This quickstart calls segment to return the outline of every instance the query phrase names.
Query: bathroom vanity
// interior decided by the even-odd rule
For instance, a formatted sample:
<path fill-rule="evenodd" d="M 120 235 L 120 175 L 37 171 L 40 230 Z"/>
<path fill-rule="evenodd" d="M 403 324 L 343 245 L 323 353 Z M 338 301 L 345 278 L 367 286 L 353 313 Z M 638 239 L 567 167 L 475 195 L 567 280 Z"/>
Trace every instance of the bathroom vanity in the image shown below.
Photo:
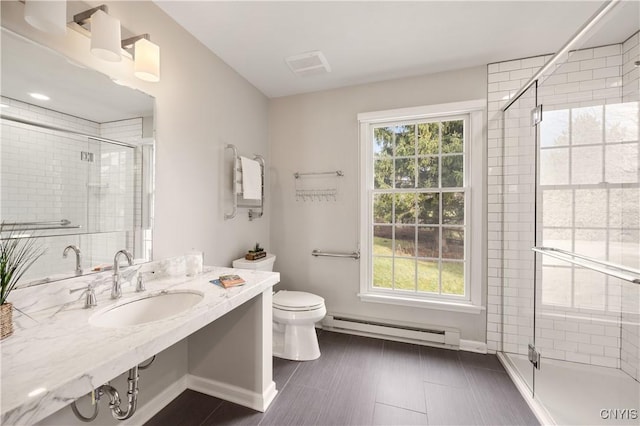
<path fill-rule="evenodd" d="M 25 314 L 15 313 L 16 330 L 14 334 L 0 343 L 2 355 L 1 373 L 2 399 L 1 423 L 6 425 L 35 423 L 185 338 L 197 344 L 190 345 L 188 357 L 189 373 L 184 382 L 187 387 L 261 411 L 265 411 L 277 393 L 272 378 L 272 287 L 279 282 L 279 273 L 248 271 L 217 267 L 204 267 L 201 272 L 187 277 L 189 257 L 183 257 L 132 266 L 123 270 L 123 297 L 117 300 L 110 299 L 112 273 L 108 272 L 61 281 L 47 285 L 16 290 L 12 295 L 12 302 Z M 182 310 L 178 309 L 165 317 L 157 312 L 169 307 L 153 304 L 167 295 L 174 295 L 180 304 L 185 294 L 192 298 Z M 245 285 L 226 290 L 210 282 L 220 274 L 239 273 L 246 281 Z M 98 307 L 85 309 L 83 291 L 69 292 L 74 289 L 87 287 L 91 282 L 97 294 Z M 130 320 L 127 311 L 139 306 L 149 310 L 151 317 L 140 320 Z M 145 277 L 145 292 L 135 292 L 138 275 Z M 119 389 L 124 404 L 126 404 L 126 389 Z M 103 400 L 101 409 L 106 411 L 108 402 Z M 132 303 L 144 297 L 150 301 Z"/>

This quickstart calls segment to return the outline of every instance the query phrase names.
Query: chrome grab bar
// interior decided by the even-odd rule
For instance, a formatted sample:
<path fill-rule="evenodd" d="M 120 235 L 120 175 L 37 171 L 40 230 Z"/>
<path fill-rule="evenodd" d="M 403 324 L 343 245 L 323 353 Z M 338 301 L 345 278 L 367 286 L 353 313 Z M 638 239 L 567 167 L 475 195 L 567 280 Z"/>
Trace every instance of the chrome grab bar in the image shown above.
<path fill-rule="evenodd" d="M 312 256 L 317 257 L 331 257 L 348 258 L 359 259 L 360 257 L 360 253 L 361 252 L 357 251 L 350 253 L 340 253 L 322 252 L 316 249 L 315 248 L 312 252 Z"/>
<path fill-rule="evenodd" d="M 581 266 L 587 269 L 599 272 L 636 284 L 640 284 L 640 270 L 597 259 L 560 249 L 549 247 L 533 247 L 532 251 L 546 255 L 574 264 Z"/>

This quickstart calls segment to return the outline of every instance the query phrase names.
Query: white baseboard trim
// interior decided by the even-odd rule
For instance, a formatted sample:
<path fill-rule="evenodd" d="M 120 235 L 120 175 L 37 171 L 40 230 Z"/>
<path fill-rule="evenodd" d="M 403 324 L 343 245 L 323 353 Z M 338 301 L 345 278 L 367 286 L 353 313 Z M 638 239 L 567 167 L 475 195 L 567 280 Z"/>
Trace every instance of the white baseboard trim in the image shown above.
<path fill-rule="evenodd" d="M 277 393 L 275 382 L 272 381 L 266 391 L 261 394 L 254 392 L 236 386 L 221 382 L 188 374 L 186 382 L 188 388 L 193 390 L 250 408 L 258 411 L 265 412 L 275 397 Z"/>
<path fill-rule="evenodd" d="M 483 354 L 487 354 L 487 344 L 484 342 L 460 339 L 459 344 L 459 349 L 463 351 L 474 352 Z"/>
<path fill-rule="evenodd" d="M 120 423 L 125 426 L 134 426 L 141 425 L 147 422 L 155 415 L 159 412 L 174 399 L 187 389 L 187 375 L 184 375 L 179 379 L 149 401 L 143 405 L 137 407 L 136 413 L 130 418 Z"/>

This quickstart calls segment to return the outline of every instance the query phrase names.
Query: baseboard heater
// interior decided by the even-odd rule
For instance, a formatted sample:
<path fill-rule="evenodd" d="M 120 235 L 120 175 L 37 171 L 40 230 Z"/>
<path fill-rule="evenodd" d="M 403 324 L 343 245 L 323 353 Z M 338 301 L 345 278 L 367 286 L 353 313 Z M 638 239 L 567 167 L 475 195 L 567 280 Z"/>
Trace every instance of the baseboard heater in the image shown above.
<path fill-rule="evenodd" d="M 374 320 L 354 318 L 340 315 L 334 315 L 328 314 L 322 322 L 323 329 L 368 336 L 377 337 L 422 344 L 459 348 L 460 340 L 460 334 L 458 330 L 449 329 L 431 328 L 388 323 Z"/>

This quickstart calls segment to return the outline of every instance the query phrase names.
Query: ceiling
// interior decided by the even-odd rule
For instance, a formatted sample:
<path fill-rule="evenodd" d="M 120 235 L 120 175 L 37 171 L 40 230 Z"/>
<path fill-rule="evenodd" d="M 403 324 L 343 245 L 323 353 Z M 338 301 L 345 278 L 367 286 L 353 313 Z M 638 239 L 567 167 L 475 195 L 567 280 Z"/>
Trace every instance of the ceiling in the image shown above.
<path fill-rule="evenodd" d="M 601 5 L 601 1 L 351 1 L 180 1 L 154 0 L 156 4 L 224 61 L 269 97 L 276 97 L 483 65 L 494 62 L 552 53 L 559 49 Z M 332 69 L 331 73 L 304 77 L 293 74 L 284 61 L 285 57 L 315 50 L 322 50 Z M 635 13 L 627 14 L 637 30 L 639 16 L 637 11 L 638 1 L 630 1 Z M 615 35 L 619 39 L 603 40 L 603 44 L 622 41 L 633 33 Z"/>

